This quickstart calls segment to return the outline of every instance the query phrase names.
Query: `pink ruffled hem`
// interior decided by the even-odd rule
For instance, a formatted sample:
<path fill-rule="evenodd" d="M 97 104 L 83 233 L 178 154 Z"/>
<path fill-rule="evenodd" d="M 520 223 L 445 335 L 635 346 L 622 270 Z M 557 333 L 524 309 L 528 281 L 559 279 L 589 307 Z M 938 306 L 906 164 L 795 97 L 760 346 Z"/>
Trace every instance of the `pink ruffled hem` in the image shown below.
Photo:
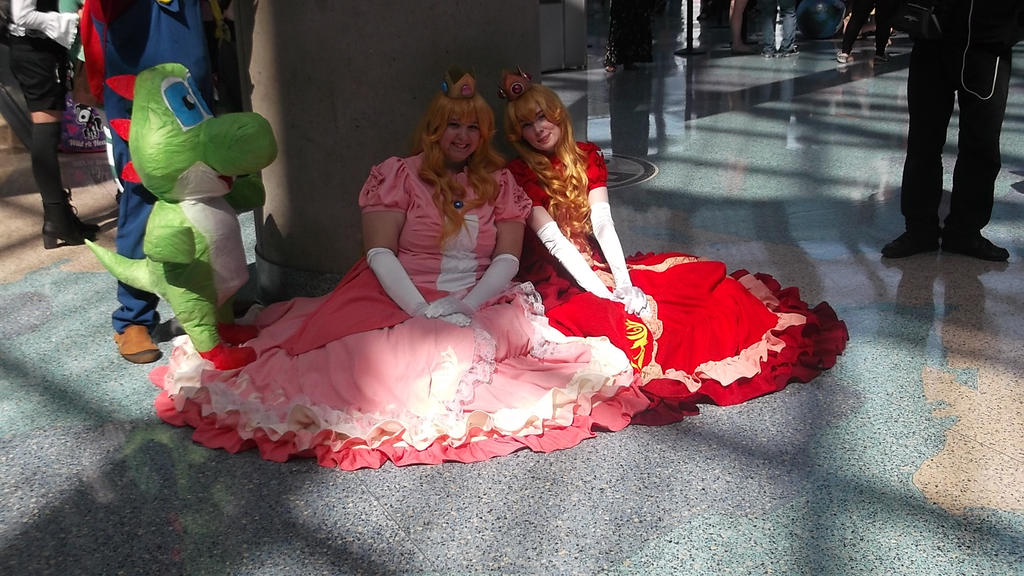
<path fill-rule="evenodd" d="M 617 431 L 629 424 L 633 415 L 645 409 L 650 403 L 634 384 L 617 388 L 612 396 L 590 404 L 589 412 L 576 412 L 570 426 L 545 425 L 542 433 L 523 435 L 504 435 L 491 431 L 475 430 L 471 440 L 457 445 L 448 444 L 445 437 L 440 437 L 424 449 L 418 449 L 398 441 L 382 443 L 374 447 L 367 446 L 361 439 L 344 437 L 331 429 L 323 429 L 306 434 L 288 431 L 279 436 L 260 427 L 243 437 L 240 431 L 238 412 L 223 414 L 204 413 L 202 403 L 187 398 L 180 410 L 166 391 L 161 391 L 154 403 L 158 416 L 170 425 L 194 427 L 193 440 L 207 447 L 235 453 L 256 448 L 263 459 L 280 462 L 295 458 L 314 458 L 323 466 L 348 470 L 379 467 L 389 460 L 397 466 L 451 462 L 475 462 L 506 455 L 525 448 L 538 452 L 547 452 L 572 447 L 601 430 Z M 161 365 L 150 373 L 150 379 L 160 389 L 170 368 Z"/>
<path fill-rule="evenodd" d="M 281 462 L 294 458 L 314 458 L 323 466 L 348 470 L 379 467 L 389 461 L 398 466 L 452 462 L 475 462 L 506 455 L 525 448 L 541 453 L 572 447 L 601 430 L 616 431 L 631 423 L 657 425 L 670 423 L 698 413 L 698 404 L 732 405 L 783 389 L 789 382 L 807 382 L 833 366 L 849 340 L 846 327 L 826 302 L 811 309 L 795 288 L 782 288 L 773 277 L 740 270 L 731 274 L 781 318 L 777 328 L 767 335 L 772 344 L 756 355 L 745 355 L 742 363 L 760 361 L 756 374 L 721 382 L 711 375 L 730 379 L 737 369 L 749 373 L 748 366 L 732 367 L 707 365 L 708 370 L 698 372 L 691 378 L 657 378 L 640 387 L 638 377 L 630 385 L 608 386 L 581 396 L 571 404 L 571 424 L 547 418 L 523 428 L 523 433 L 502 432 L 493 427 L 472 427 L 463 440 L 441 435 L 426 446 L 414 447 L 397 434 L 371 445 L 364 439 L 344 434 L 326 425 L 310 424 L 289 429 L 279 426 L 253 426 L 238 409 L 214 411 L 207 393 L 181 393 L 166 384 L 170 366 L 161 366 L 152 371 L 149 377 L 161 391 L 154 403 L 159 417 L 172 425 L 194 427 L 193 440 L 205 446 L 235 453 L 256 448 L 263 459 Z M 694 389 L 686 383 L 694 378 L 701 384 Z"/>

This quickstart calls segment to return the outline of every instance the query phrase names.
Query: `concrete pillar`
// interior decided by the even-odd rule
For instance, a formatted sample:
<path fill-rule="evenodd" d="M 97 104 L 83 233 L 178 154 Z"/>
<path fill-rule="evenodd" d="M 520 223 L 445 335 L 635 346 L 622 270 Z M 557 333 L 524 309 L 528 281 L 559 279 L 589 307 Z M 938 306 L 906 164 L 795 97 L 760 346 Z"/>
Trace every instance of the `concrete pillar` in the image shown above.
<path fill-rule="evenodd" d="M 501 69 L 518 64 L 529 70 L 539 70 L 538 0 L 372 0 L 251 0 L 236 5 L 243 71 L 251 82 L 248 105 L 270 121 L 279 143 L 279 157 L 263 174 L 267 189 L 267 204 L 257 215 L 257 272 L 261 300 L 267 301 L 325 292 L 363 253 L 357 197 L 372 165 L 392 156 L 408 155 L 413 130 L 450 64 L 474 67 L 479 90 L 494 108 L 500 128 L 502 103 L 495 94 Z"/>

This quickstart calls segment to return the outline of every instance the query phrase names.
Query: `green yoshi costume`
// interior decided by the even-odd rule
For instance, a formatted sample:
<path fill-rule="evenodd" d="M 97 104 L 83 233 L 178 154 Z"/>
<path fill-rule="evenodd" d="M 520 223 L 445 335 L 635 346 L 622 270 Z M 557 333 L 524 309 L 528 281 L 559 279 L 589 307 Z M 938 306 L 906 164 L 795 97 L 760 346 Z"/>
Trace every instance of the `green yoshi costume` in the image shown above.
<path fill-rule="evenodd" d="M 103 265 L 121 282 L 162 296 L 168 303 L 197 350 L 218 369 L 236 368 L 256 359 L 253 348 L 229 346 L 243 343 L 256 335 L 255 327 L 234 324 L 232 298 L 249 277 L 236 212 L 262 206 L 266 192 L 256 172 L 273 162 L 278 150 L 270 124 L 257 113 L 235 113 L 214 117 L 185 67 L 180 64 L 166 63 L 148 69 L 135 76 L 110 77 L 109 84 L 123 96 L 134 100 L 131 120 L 110 124 L 128 142 L 133 161 L 125 167 L 122 178 L 141 182 L 157 198 L 146 226 L 144 245 L 145 259 L 129 259 L 92 243 L 88 245 Z"/>

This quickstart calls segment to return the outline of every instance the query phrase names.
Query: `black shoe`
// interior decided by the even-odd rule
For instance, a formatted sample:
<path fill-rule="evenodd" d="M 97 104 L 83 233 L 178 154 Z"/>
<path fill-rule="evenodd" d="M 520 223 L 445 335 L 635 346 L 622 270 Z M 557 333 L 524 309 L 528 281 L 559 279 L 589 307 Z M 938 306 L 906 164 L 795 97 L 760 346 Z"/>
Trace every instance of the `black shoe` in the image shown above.
<path fill-rule="evenodd" d="M 884 52 L 881 53 L 876 53 L 874 56 L 874 60 L 877 62 L 890 62 L 890 56 Z"/>
<path fill-rule="evenodd" d="M 42 233 L 45 249 L 53 249 L 61 246 L 84 245 L 85 238 L 74 220 L 74 216 L 69 206 L 62 204 L 49 204 L 44 206 L 44 218 Z"/>
<path fill-rule="evenodd" d="M 937 238 L 933 237 L 925 237 L 912 234 L 908 231 L 884 246 L 881 251 L 883 257 L 890 258 L 905 258 L 916 254 L 935 251 L 939 248 L 939 243 Z"/>
<path fill-rule="evenodd" d="M 979 234 L 973 235 L 944 234 L 942 240 L 942 251 L 965 255 L 983 260 L 995 262 L 1004 262 L 1008 260 L 1009 252 L 1005 249 L 997 246 Z"/>
<path fill-rule="evenodd" d="M 83 237 L 91 241 L 95 241 L 97 233 L 99 232 L 100 227 L 95 224 L 88 224 L 81 221 L 77 215 L 77 209 L 71 202 L 72 197 L 70 189 L 65 189 L 66 196 L 72 213 L 72 217 L 75 224 L 79 229 Z"/>

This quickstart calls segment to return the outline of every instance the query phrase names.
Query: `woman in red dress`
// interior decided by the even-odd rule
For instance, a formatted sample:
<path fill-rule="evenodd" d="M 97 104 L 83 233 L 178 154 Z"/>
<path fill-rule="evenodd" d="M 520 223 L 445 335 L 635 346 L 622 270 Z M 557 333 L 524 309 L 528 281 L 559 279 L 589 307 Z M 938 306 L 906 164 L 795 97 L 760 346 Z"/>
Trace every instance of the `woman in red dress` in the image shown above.
<path fill-rule="evenodd" d="M 568 336 L 604 336 L 626 353 L 639 376 L 653 407 L 632 421 L 661 424 L 696 412 L 696 403 L 735 404 L 782 389 L 791 381 L 807 381 L 833 365 L 848 339 L 846 328 L 826 302 L 811 309 L 795 288 L 782 289 L 772 277 L 739 271 L 727 275 L 725 264 L 682 253 L 640 254 L 625 258 L 610 212 L 606 165 L 599 148 L 592 143 L 575 141 L 568 111 L 555 93 L 544 86 L 532 84 L 528 75 L 519 70 L 503 74 L 499 94 L 506 100 L 505 131 L 519 156 L 507 166 L 534 203 L 527 224 L 534 234 L 527 235 L 518 276 L 533 283 L 541 295 L 550 323 Z"/>

